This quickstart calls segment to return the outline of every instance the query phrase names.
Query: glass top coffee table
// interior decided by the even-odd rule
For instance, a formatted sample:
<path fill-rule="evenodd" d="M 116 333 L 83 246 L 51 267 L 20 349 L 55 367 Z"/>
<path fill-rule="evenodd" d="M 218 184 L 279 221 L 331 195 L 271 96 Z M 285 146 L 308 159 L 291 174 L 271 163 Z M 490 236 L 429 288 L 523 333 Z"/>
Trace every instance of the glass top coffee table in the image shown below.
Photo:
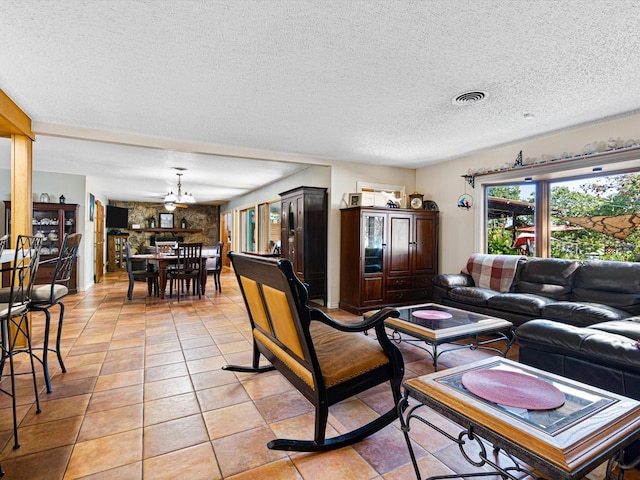
<path fill-rule="evenodd" d="M 405 393 L 398 407 L 402 427 L 417 477 L 421 479 L 410 437 L 411 425 L 416 419 L 429 426 L 458 444 L 462 456 L 475 467 L 493 466 L 494 472 L 428 477 L 432 479 L 499 475 L 503 478 L 520 479 L 523 471 L 529 475 L 525 478 L 541 478 L 533 472 L 541 472 L 546 476 L 555 480 L 578 480 L 604 462 L 609 460 L 608 473 L 612 469 L 611 459 L 619 460 L 623 449 L 640 436 L 640 402 L 506 359 L 495 357 L 411 379 L 404 383 Z M 469 389 L 468 379 L 481 377 L 489 373 L 502 375 L 506 373 L 524 378 L 524 392 L 537 393 L 542 381 L 550 389 L 558 390 L 563 397 L 558 406 L 546 409 L 526 408 L 496 403 L 487 399 L 497 389 L 494 385 L 479 395 Z M 421 412 L 423 406 L 436 411 L 459 425 L 462 429 L 457 438 L 429 422 Z M 488 455 L 483 440 L 491 444 L 495 452 L 502 450 L 514 464 L 508 467 L 495 461 L 496 455 Z M 499 388 L 504 392 L 514 391 L 513 399 L 517 397 L 517 388 L 508 383 Z M 620 469 L 634 466 L 618 465 Z"/>
<path fill-rule="evenodd" d="M 432 303 L 426 303 L 404 307 L 396 307 L 400 314 L 400 318 L 389 318 L 385 321 L 385 325 L 392 330 L 391 338 L 396 341 L 419 342 L 424 342 L 427 348 L 417 345 L 428 353 L 432 357 L 434 369 L 438 370 L 438 357 L 445 353 L 465 348 L 475 349 L 480 348 L 497 352 L 506 357 L 514 338 L 510 333 L 512 323 L 506 320 Z M 500 340 L 505 341 L 506 345 L 504 351 L 494 347 L 486 346 Z M 438 346 L 444 343 L 449 343 L 456 343 L 439 351 Z M 490 338 L 480 341 L 479 336 L 489 336 Z M 411 337 L 405 337 L 401 334 Z"/>

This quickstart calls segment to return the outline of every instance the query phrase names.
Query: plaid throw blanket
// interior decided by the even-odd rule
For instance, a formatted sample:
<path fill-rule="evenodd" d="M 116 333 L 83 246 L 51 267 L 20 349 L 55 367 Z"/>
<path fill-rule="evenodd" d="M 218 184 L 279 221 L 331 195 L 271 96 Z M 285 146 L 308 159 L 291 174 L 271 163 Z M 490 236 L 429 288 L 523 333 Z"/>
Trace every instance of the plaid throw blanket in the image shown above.
<path fill-rule="evenodd" d="M 486 288 L 501 292 L 508 292 L 514 279 L 518 262 L 522 256 L 500 255 L 472 254 L 467 263 L 466 267 L 462 272 L 471 275 L 477 287 Z"/>

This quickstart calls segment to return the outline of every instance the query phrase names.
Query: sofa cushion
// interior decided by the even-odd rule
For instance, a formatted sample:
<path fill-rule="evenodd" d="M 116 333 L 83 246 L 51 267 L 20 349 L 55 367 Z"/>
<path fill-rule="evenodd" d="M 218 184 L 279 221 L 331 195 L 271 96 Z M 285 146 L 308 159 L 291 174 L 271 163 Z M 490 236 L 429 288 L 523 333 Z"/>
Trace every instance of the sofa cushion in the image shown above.
<path fill-rule="evenodd" d="M 619 335 L 622 335 L 637 341 L 640 340 L 640 316 L 637 316 L 618 321 L 612 321 L 604 322 L 592 325 L 589 328 Z"/>
<path fill-rule="evenodd" d="M 576 273 L 580 266 L 580 262 L 576 261 L 560 259 L 552 259 L 548 258 L 542 259 L 531 258 L 519 268 L 518 274 L 514 286 L 513 291 L 540 295 L 558 300 L 569 300 L 570 295 L 576 275 Z"/>
<path fill-rule="evenodd" d="M 589 326 L 601 322 L 619 320 L 629 317 L 627 312 L 609 306 L 596 303 L 588 303 L 578 302 L 562 301 L 560 302 L 553 302 L 544 306 L 541 311 L 541 316 L 545 318 L 550 319 L 577 326 Z"/>
<path fill-rule="evenodd" d="M 537 295 L 518 293 L 501 293 L 488 299 L 487 305 L 491 308 L 535 316 L 539 316 L 542 308 L 548 304 L 554 302 L 554 300 Z"/>
<path fill-rule="evenodd" d="M 496 291 L 484 288 L 476 287 L 456 287 L 451 289 L 448 294 L 449 298 L 455 301 L 471 305 L 482 306 L 486 306 L 488 299 L 499 294 Z"/>
<path fill-rule="evenodd" d="M 632 315 L 640 315 L 640 263 L 605 261 L 585 261 L 577 273 L 571 298 L 572 301 L 602 303 L 625 311 Z"/>

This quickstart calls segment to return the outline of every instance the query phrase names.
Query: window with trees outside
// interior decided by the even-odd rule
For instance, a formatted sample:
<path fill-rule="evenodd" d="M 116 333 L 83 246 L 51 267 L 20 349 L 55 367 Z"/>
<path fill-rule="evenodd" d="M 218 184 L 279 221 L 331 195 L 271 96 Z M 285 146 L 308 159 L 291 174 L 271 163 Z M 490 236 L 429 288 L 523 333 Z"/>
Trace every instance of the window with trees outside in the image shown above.
<path fill-rule="evenodd" d="M 640 173 L 619 173 L 614 174 L 541 181 L 530 183 L 518 183 L 486 186 L 485 191 L 487 253 L 523 255 L 557 258 L 614 260 L 623 261 L 640 261 Z"/>

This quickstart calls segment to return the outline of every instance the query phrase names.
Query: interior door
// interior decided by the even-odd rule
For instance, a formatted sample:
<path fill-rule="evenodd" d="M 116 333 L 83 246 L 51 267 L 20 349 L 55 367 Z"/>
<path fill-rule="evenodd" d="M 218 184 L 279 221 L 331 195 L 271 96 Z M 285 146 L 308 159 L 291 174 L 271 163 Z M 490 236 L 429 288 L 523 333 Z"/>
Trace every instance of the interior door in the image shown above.
<path fill-rule="evenodd" d="M 95 226 L 95 252 L 94 256 L 95 260 L 95 264 L 94 279 L 95 283 L 100 283 L 102 280 L 104 269 L 104 244 L 105 240 L 104 229 L 104 207 L 100 201 L 95 201 L 95 216 L 94 220 Z"/>

